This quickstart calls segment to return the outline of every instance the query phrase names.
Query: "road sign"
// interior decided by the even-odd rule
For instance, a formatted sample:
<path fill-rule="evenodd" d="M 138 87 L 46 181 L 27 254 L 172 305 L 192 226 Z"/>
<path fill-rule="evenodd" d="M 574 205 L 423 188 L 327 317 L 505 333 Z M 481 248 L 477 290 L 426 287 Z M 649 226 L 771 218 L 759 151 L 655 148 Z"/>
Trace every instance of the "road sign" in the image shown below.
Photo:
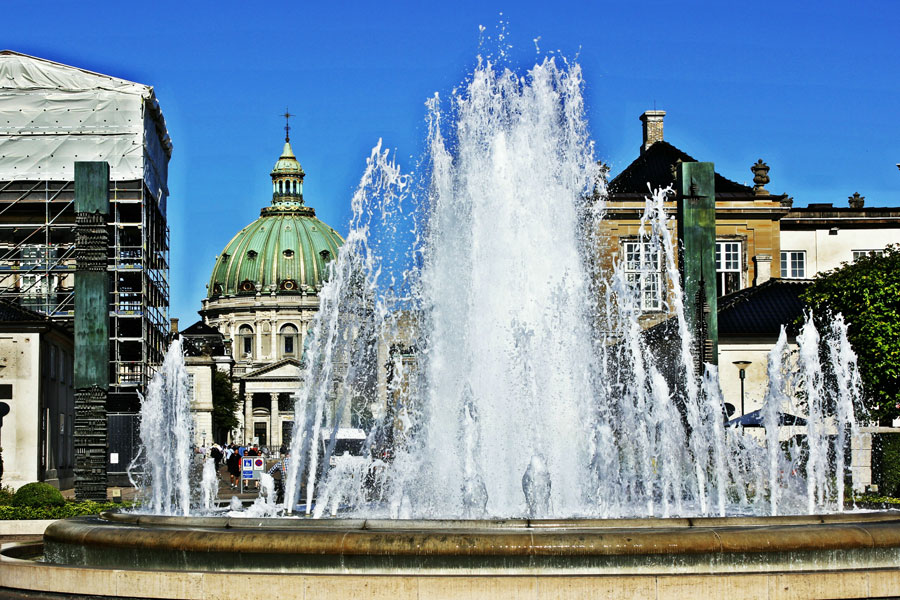
<path fill-rule="evenodd" d="M 262 465 L 256 466 L 254 459 L 257 457 L 242 457 L 241 462 L 242 479 L 249 480 L 255 480 L 259 478 L 259 474 L 262 469 Z"/>
<path fill-rule="evenodd" d="M 246 482 L 251 481 L 258 481 L 265 467 L 265 461 L 263 457 L 258 457 L 246 456 L 241 458 L 241 491 L 243 491 Z"/>

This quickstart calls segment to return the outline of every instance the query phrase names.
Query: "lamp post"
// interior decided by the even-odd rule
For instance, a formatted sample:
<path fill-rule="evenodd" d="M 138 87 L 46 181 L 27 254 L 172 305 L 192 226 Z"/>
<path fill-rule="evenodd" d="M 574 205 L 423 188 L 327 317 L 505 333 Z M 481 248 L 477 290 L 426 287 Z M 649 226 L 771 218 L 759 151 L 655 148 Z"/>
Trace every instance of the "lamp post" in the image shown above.
<path fill-rule="evenodd" d="M 734 361 L 733 364 L 737 366 L 739 370 L 739 374 L 741 391 L 741 413 L 742 417 L 745 413 L 744 396 L 744 386 L 745 374 L 746 368 L 752 363 L 749 361 Z"/>

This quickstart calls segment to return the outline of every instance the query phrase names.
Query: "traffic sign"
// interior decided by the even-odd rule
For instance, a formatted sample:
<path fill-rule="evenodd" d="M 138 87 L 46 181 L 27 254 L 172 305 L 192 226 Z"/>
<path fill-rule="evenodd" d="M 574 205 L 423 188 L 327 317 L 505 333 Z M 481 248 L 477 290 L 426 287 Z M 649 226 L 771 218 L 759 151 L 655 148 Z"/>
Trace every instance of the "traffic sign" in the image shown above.
<path fill-rule="evenodd" d="M 264 471 L 265 461 L 263 457 L 252 457 L 246 456 L 241 458 L 241 491 L 243 491 L 246 481 L 258 481 L 262 472 Z"/>

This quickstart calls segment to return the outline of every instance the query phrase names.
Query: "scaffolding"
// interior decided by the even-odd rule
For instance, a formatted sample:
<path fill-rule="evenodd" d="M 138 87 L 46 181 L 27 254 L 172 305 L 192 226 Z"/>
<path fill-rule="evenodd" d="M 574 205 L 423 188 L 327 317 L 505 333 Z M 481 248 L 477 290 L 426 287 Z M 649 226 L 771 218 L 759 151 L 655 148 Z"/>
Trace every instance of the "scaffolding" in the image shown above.
<path fill-rule="evenodd" d="M 161 363 L 166 347 L 169 293 L 169 232 L 163 212 L 144 180 L 110 181 L 110 206 L 108 264 L 111 291 L 109 301 L 110 335 L 110 402 L 120 410 L 133 410 L 137 402 L 137 391 L 143 391 L 155 368 Z M 74 319 L 75 236 L 74 181 L 26 181 L 0 181 L 0 297 L 46 314 L 71 329 Z"/>
<path fill-rule="evenodd" d="M 108 412 L 134 413 L 139 407 L 138 393 L 144 391 L 155 368 L 161 364 L 166 349 L 168 301 L 169 233 L 166 220 L 168 163 L 173 149 L 153 87 L 4 49 L 0 53 L 0 296 L 46 314 L 70 328 L 74 327 L 76 254 L 75 243 L 74 164 L 80 161 L 102 161 L 109 164 L 110 211 L 108 225 L 109 327 L 110 382 Z"/>

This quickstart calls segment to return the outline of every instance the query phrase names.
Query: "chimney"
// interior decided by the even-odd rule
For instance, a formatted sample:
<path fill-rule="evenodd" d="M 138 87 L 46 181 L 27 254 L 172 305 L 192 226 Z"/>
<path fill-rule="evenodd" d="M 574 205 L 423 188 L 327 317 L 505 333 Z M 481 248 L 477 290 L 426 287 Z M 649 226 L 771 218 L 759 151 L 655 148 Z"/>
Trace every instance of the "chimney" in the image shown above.
<path fill-rule="evenodd" d="M 643 124 L 643 143 L 641 147 L 641 153 L 648 149 L 653 143 L 663 140 L 663 120 L 666 113 L 661 110 L 650 110 L 645 112 L 639 117 Z"/>
<path fill-rule="evenodd" d="M 858 192 L 854 192 L 853 196 L 849 196 L 849 204 L 850 208 L 855 209 L 863 209 L 865 197 L 860 195 Z"/>
<path fill-rule="evenodd" d="M 177 318 L 171 318 L 170 321 L 170 327 L 171 333 L 173 336 L 178 334 L 179 332 L 179 319 Z"/>

